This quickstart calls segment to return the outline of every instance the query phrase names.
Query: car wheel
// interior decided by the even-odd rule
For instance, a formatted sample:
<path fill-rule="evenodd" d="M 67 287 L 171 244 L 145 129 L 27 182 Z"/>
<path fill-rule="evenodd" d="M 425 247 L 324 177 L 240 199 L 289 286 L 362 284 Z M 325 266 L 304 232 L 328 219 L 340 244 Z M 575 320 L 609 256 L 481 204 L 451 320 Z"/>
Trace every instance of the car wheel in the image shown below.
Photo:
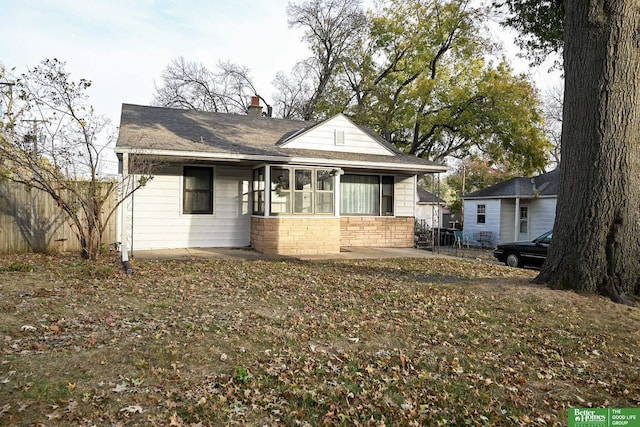
<path fill-rule="evenodd" d="M 522 267 L 520 257 L 517 253 L 511 252 L 506 256 L 505 263 L 507 266 L 514 267 Z"/>

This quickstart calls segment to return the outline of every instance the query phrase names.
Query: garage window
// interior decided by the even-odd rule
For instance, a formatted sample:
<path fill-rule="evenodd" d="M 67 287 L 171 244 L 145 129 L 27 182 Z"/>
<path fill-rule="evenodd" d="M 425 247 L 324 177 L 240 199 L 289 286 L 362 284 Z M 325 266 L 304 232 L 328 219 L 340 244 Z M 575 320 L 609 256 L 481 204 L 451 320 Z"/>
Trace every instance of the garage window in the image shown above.
<path fill-rule="evenodd" d="M 480 224 L 485 224 L 486 218 L 486 205 L 482 204 L 478 204 L 477 207 L 477 223 Z"/>

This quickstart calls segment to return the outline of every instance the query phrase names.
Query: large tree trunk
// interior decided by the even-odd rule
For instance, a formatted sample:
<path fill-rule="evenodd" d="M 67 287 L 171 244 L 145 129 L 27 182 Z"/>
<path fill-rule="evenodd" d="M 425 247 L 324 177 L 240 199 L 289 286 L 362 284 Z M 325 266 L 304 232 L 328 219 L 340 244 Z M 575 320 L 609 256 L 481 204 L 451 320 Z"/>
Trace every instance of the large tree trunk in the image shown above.
<path fill-rule="evenodd" d="M 564 63 L 566 81 L 565 86 L 559 192 L 553 241 L 548 259 L 536 280 L 552 287 L 605 295 L 618 302 L 628 302 L 630 297 L 640 294 L 640 36 L 640 5 L 637 0 L 565 0 Z"/>

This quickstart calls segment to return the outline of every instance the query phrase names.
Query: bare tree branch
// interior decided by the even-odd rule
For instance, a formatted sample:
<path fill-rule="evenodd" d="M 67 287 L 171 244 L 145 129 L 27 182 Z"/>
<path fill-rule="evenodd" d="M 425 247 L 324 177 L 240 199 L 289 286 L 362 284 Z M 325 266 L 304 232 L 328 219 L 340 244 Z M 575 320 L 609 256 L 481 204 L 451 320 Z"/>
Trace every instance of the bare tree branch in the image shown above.
<path fill-rule="evenodd" d="M 109 128 L 108 120 L 94 114 L 93 108 L 87 104 L 86 91 L 92 82 L 82 79 L 75 83 L 64 69 L 65 63 L 55 60 L 45 60 L 18 79 L 16 90 L 2 91 L 2 104 L 11 107 L 3 110 L 0 125 L 0 179 L 6 179 L 45 192 L 54 200 L 81 244 L 83 257 L 96 258 L 100 253 L 104 233 L 109 220 L 119 205 L 134 191 L 150 179 L 150 175 L 141 176 L 137 185 L 104 178 L 101 170 L 102 158 L 110 142 L 104 134 Z M 112 199 L 116 201 L 107 208 L 107 202 Z M 117 198 L 121 190 L 123 198 Z"/>
<path fill-rule="evenodd" d="M 312 60 L 310 64 L 315 76 L 312 93 L 303 106 L 302 113 L 304 120 L 309 120 L 313 118 L 319 101 L 325 96 L 325 92 L 339 63 L 344 60 L 344 52 L 359 38 L 358 34 L 364 29 L 367 22 L 360 0 L 311 0 L 301 4 L 289 4 L 287 8 L 288 22 L 291 28 L 299 27 L 306 31 L 304 38 L 309 44 L 313 53 Z"/>
<path fill-rule="evenodd" d="M 208 70 L 202 63 L 188 61 L 181 56 L 168 64 L 161 77 L 161 83 L 155 85 L 155 93 L 152 103 L 159 106 L 170 107 L 212 112 L 239 113 L 247 113 L 251 96 L 258 96 L 267 108 L 268 115 L 273 109 L 264 96 L 260 95 L 254 84 L 248 68 L 228 62 L 219 62 L 215 71 Z"/>

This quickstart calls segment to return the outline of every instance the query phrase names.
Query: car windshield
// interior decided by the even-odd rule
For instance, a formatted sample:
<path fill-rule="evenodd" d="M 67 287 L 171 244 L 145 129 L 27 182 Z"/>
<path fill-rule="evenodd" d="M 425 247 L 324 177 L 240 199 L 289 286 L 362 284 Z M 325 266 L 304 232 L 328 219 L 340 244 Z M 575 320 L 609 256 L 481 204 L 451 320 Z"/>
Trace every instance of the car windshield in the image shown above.
<path fill-rule="evenodd" d="M 534 242 L 537 243 L 549 244 L 551 243 L 553 231 L 550 231 L 534 239 Z"/>

